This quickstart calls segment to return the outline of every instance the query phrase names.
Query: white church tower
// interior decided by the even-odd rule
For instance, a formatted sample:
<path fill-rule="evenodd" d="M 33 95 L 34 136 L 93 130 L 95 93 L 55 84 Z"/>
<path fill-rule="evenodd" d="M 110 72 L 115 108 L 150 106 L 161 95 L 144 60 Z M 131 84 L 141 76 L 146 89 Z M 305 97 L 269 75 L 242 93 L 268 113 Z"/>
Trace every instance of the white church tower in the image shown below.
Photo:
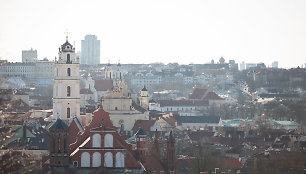
<path fill-rule="evenodd" d="M 80 116 L 80 87 L 79 62 L 79 58 L 76 58 L 75 49 L 68 41 L 68 37 L 66 37 L 66 41 L 59 49 L 59 57 L 57 61 L 55 57 L 55 62 L 53 94 L 53 114 L 55 119 L 60 118 L 64 120 L 68 119 L 74 116 Z"/>
<path fill-rule="evenodd" d="M 148 91 L 145 86 L 144 86 L 142 90 L 141 89 L 140 98 L 140 106 L 142 106 L 144 108 L 148 109 L 149 105 L 149 102 Z"/>

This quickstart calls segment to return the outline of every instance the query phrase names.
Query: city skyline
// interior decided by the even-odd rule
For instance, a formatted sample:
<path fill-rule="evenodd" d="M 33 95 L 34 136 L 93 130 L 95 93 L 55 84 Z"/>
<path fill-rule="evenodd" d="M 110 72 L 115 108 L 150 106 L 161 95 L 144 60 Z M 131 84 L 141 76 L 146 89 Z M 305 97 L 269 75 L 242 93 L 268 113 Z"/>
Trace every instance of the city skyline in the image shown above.
<path fill-rule="evenodd" d="M 75 41 L 77 51 L 81 51 L 81 40 L 88 34 L 95 34 L 101 41 L 101 63 L 112 62 L 130 63 L 177 62 L 181 64 L 198 63 L 208 63 L 213 59 L 217 62 L 222 55 L 226 61 L 233 59 L 237 62 L 256 63 L 263 62 L 270 66 L 273 61 L 279 61 L 279 67 L 297 67 L 305 63 L 306 51 L 306 1 L 300 1 L 231 1 L 166 1 L 127 1 L 116 1 L 109 2 L 101 1 L 92 1 L 88 3 L 69 1 L 49 1 L 43 2 L 33 0 L 29 1 L 0 1 L 0 19 L 2 26 L 0 30 L 0 59 L 7 59 L 12 62 L 21 61 L 21 51 L 32 48 L 37 50 L 39 59 L 46 57 L 51 61 L 57 56 L 58 44 L 65 40 L 65 30 L 69 30 L 69 40 L 73 45 Z"/>

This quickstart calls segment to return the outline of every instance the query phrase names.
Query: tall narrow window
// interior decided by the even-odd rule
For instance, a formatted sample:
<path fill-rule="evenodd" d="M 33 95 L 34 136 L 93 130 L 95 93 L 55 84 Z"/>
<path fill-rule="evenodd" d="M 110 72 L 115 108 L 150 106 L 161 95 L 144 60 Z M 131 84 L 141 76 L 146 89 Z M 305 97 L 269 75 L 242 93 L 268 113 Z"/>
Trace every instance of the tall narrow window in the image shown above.
<path fill-rule="evenodd" d="M 67 54 L 67 63 L 71 63 L 70 60 L 70 54 Z"/>
<path fill-rule="evenodd" d="M 56 69 L 57 71 L 56 70 L 57 73 L 57 77 L 58 75 L 58 68 Z"/>
<path fill-rule="evenodd" d="M 67 96 L 70 97 L 71 93 L 71 91 L 70 86 L 67 86 Z"/>
<path fill-rule="evenodd" d="M 71 69 L 69 67 L 67 70 L 67 76 L 71 76 Z"/>
<path fill-rule="evenodd" d="M 68 106 L 67 111 L 67 118 L 70 118 L 70 108 Z"/>

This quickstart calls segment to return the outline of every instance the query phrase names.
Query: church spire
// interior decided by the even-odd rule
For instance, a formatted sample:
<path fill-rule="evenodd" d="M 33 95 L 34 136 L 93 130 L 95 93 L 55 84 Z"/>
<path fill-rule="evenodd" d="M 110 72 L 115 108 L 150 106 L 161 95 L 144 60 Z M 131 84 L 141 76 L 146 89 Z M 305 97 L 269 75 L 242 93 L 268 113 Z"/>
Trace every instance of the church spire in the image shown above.
<path fill-rule="evenodd" d="M 67 29 L 65 33 L 66 35 L 66 40 L 68 43 L 68 36 L 70 33 Z"/>

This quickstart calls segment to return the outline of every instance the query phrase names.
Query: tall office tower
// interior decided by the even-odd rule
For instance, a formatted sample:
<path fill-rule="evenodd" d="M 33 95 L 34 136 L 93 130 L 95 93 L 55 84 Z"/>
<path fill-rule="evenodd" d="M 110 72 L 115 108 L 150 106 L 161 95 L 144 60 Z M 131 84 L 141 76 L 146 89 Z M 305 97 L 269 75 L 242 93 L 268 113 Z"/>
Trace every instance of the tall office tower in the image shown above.
<path fill-rule="evenodd" d="M 79 59 L 75 57 L 75 48 L 69 43 L 67 38 L 65 43 L 59 48 L 59 57 L 57 61 L 56 59 L 54 65 L 55 69 L 54 74 L 53 99 L 53 112 L 54 118 L 59 118 L 63 120 L 69 119 L 73 116 L 80 116 L 80 86 L 79 63 Z"/>
<path fill-rule="evenodd" d="M 100 64 L 100 40 L 97 40 L 97 36 L 95 35 L 86 35 L 84 40 L 81 41 L 81 64 L 95 65 Z"/>
<path fill-rule="evenodd" d="M 31 47 L 31 50 L 22 50 L 22 62 L 33 62 L 37 61 L 37 50 L 33 50 Z"/>
<path fill-rule="evenodd" d="M 273 63 L 272 61 L 272 68 L 278 68 L 278 61 L 274 61 Z"/>
<path fill-rule="evenodd" d="M 244 61 L 243 60 L 240 64 L 240 71 L 245 70 L 246 69 L 246 65 Z"/>

